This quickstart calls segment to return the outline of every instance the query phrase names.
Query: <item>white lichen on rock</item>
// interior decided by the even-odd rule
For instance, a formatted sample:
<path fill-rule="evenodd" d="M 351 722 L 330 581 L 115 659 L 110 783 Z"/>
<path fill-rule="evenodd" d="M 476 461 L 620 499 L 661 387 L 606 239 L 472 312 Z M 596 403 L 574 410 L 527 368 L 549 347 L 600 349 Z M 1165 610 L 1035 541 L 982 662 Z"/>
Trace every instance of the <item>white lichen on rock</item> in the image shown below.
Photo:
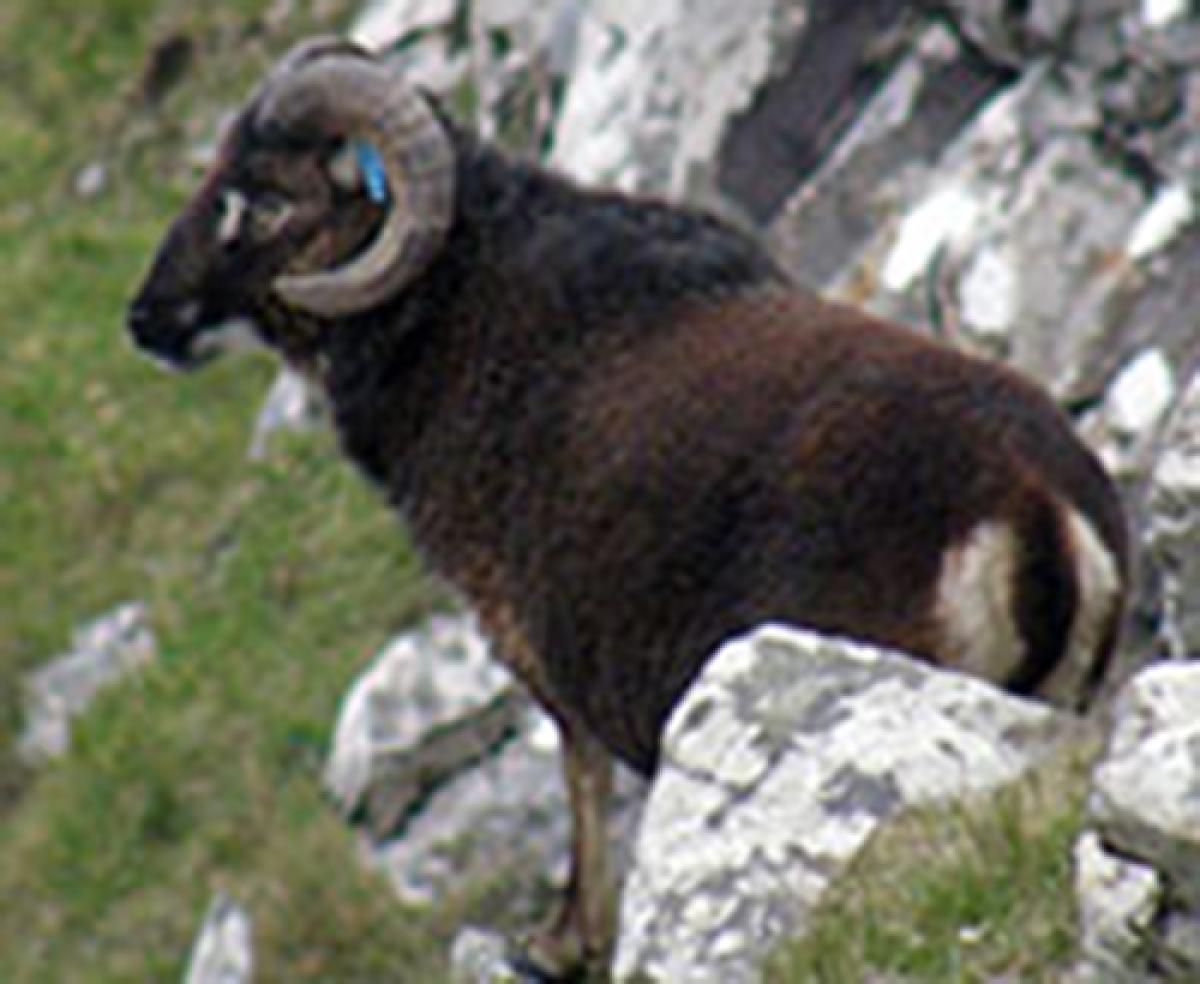
<path fill-rule="evenodd" d="M 18 742 L 18 751 L 26 761 L 37 764 L 64 754 L 70 745 L 71 721 L 86 709 L 99 692 L 154 660 L 157 654 L 157 644 L 148 623 L 145 605 L 131 602 L 89 623 L 75 633 L 72 650 L 25 677 L 26 727 Z"/>
<path fill-rule="evenodd" d="M 728 984 L 757 980 L 757 963 L 774 942 L 800 931 L 831 880 L 849 863 L 881 823 L 909 806 L 964 796 L 1012 780 L 1051 746 L 1058 719 L 1045 706 L 1011 697 L 978 680 L 932 669 L 900 654 L 778 626 L 769 626 L 727 644 L 716 654 L 673 713 L 665 733 L 661 767 L 648 801 L 622 903 L 615 976 L 622 981 L 641 974 L 657 981 L 718 981 Z"/>

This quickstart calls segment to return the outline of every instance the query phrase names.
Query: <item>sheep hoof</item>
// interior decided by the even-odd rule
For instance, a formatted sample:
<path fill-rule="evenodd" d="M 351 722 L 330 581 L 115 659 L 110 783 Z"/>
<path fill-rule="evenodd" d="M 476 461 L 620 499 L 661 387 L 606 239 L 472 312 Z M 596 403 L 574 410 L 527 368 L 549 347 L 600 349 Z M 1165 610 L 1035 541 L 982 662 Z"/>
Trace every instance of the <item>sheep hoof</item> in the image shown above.
<path fill-rule="evenodd" d="M 513 966 L 521 975 L 522 984 L 560 984 L 565 981 L 574 984 L 607 981 L 608 953 L 601 956 L 589 954 L 578 932 L 572 927 L 553 926 L 536 931 L 521 941 L 517 952 L 512 959 Z"/>

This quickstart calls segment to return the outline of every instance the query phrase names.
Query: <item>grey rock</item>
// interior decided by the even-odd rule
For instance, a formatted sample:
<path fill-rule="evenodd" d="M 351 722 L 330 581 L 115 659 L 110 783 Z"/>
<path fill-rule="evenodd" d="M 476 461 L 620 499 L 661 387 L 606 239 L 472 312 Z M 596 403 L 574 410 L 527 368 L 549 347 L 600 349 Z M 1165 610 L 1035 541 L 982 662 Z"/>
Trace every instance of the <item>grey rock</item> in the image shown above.
<path fill-rule="evenodd" d="M 272 439 L 281 433 L 304 433 L 327 426 L 328 410 L 318 390 L 312 386 L 299 374 L 285 367 L 280 372 L 268 393 L 256 419 L 248 454 L 249 460 L 262 460 L 267 456 Z"/>
<path fill-rule="evenodd" d="M 95 198 L 104 191 L 108 183 L 108 170 L 106 164 L 97 161 L 89 164 L 80 171 L 76 176 L 74 184 L 75 193 L 81 198 L 88 199 Z"/>
<path fill-rule="evenodd" d="M 1113 242 L 1122 242 L 1143 205 L 1142 193 L 1132 181 L 1104 164 L 1086 137 L 1065 137 L 1049 144 L 1028 164 L 1009 210 L 996 224 L 989 243 L 1018 257 L 1013 324 L 1022 326 L 1012 337 L 1011 360 L 1061 393 L 1073 383 L 1072 374 L 1081 361 L 1080 346 L 1095 342 L 1097 336 L 1083 331 L 1069 333 L 1062 330 L 1080 294 L 1094 295 L 1096 288 L 1105 282 L 1095 262 Z"/>
<path fill-rule="evenodd" d="M 1142 4 L 1142 18 L 1149 28 L 1164 28 L 1187 17 L 1189 9 L 1189 0 L 1145 0 Z"/>
<path fill-rule="evenodd" d="M 345 813 L 352 813 L 360 805 L 379 773 L 381 762 L 391 751 L 414 748 L 433 731 L 494 699 L 510 682 L 507 672 L 490 658 L 489 647 L 470 617 L 437 616 L 417 630 L 395 639 L 376 659 L 371 667 L 357 680 L 342 702 L 325 777 L 326 786 Z"/>
<path fill-rule="evenodd" d="M 1099 406 L 1080 421 L 1080 431 L 1113 475 L 1131 481 L 1144 479 L 1161 444 L 1162 425 L 1178 397 L 1174 369 L 1165 353 L 1158 347 L 1138 352 L 1111 380 Z"/>
<path fill-rule="evenodd" d="M 413 746 L 382 751 L 377 757 L 377 770 L 366 795 L 363 808 L 355 813 L 356 819 L 362 820 L 376 837 L 383 838 L 400 831 L 436 790 L 494 755 L 529 726 L 533 714 L 529 699 L 516 687 L 504 689 L 485 704 L 433 729 Z"/>
<path fill-rule="evenodd" d="M 665 734 L 661 769 L 648 801 L 622 903 L 615 975 L 621 981 L 642 974 L 655 981 L 757 981 L 757 963 L 777 940 L 802 932 L 813 907 L 878 826 L 904 807 L 965 796 L 1013 780 L 1051 745 L 1060 721 L 1042 705 L 1010 697 L 976 679 L 937 671 L 899 654 L 774 625 L 723 646 L 673 714 Z"/>
<path fill-rule="evenodd" d="M 548 721 L 515 739 L 499 752 L 446 783 L 431 796 L 395 836 L 384 839 L 372 851 L 401 898 L 413 903 L 432 902 L 460 881 L 476 875 L 486 877 L 499 872 L 528 870 L 542 873 L 560 868 L 566 856 L 566 802 L 559 778 L 557 735 Z"/>
<path fill-rule="evenodd" d="M 555 881 L 565 880 L 569 847 L 569 812 L 560 772 L 557 731 L 548 719 L 536 712 L 523 732 L 492 756 L 438 788 L 396 834 L 371 846 L 371 855 L 401 898 L 413 903 L 433 902 L 463 883 L 483 881 L 502 873 L 513 882 L 512 910 L 517 921 L 530 921 L 540 915 L 536 900 L 547 872 Z M 614 872 L 626 869 L 644 795 L 644 782 L 626 769 L 618 769 L 609 827 Z"/>
<path fill-rule="evenodd" d="M 1170 979 L 1177 981 L 1196 977 L 1200 972 L 1200 911 L 1170 912 L 1165 916 L 1160 933 L 1161 945 L 1157 955 L 1159 963 L 1165 970 Z"/>
<path fill-rule="evenodd" d="M 460 6 L 459 0 L 369 0 L 349 31 L 350 37 L 372 50 L 383 51 L 401 42 L 414 33 L 445 28 L 452 22 Z"/>
<path fill-rule="evenodd" d="M 246 912 L 228 896 L 220 895 L 212 903 L 193 947 L 185 977 L 185 984 L 250 984 L 253 972 L 253 936 L 251 920 Z"/>
<path fill-rule="evenodd" d="M 62 755 L 69 748 L 71 721 L 87 708 L 97 693 L 154 660 L 157 654 L 156 643 L 147 621 L 145 606 L 131 602 L 89 623 L 75 633 L 72 649 L 25 678 L 26 726 L 18 742 L 19 755 L 28 762 L 37 764 Z"/>
<path fill-rule="evenodd" d="M 1105 757 L 1095 770 L 1089 810 L 1098 830 L 1107 842 L 1131 858 L 1150 864 L 1169 878 L 1175 897 L 1192 910 L 1200 911 L 1200 663 L 1159 663 L 1137 674 L 1122 691 L 1115 709 L 1116 724 Z"/>
<path fill-rule="evenodd" d="M 1126 56 L 1131 35 L 1137 28 L 1137 16 L 1138 0 L 1086 0 L 1078 4 L 1078 15 L 1071 34 L 1070 54 L 1076 60 L 1096 71 L 1110 70 L 1119 65 Z"/>
<path fill-rule="evenodd" d="M 758 86 L 749 105 L 730 118 L 719 143 L 715 160 L 720 201 L 728 200 L 757 223 L 770 222 L 800 184 L 807 184 L 829 158 L 842 152 L 848 128 L 859 129 L 858 119 L 874 104 L 888 103 L 891 117 L 874 121 L 891 125 L 895 114 L 908 114 L 909 104 L 932 92 L 933 82 L 908 77 L 899 84 L 884 83 L 892 98 L 879 99 L 875 89 L 907 59 L 924 27 L 906 0 L 876 0 L 870 3 L 846 3 L 842 0 L 809 0 L 793 4 L 791 16 L 778 22 L 774 67 Z M 938 116 L 954 116 L 964 102 L 970 103 L 974 79 L 947 68 L 941 80 L 944 114 L 922 104 L 915 111 L 933 126 Z M 922 126 L 901 129 L 919 138 Z"/>
<path fill-rule="evenodd" d="M 771 235 L 783 262 L 801 279 L 814 285 L 829 286 L 870 240 L 883 216 L 900 213 L 913 195 L 923 189 L 931 171 L 946 146 L 974 114 L 1001 86 L 1005 76 L 971 58 L 945 26 L 935 25 L 918 36 L 911 49 L 856 116 L 847 131 L 809 179 L 801 184 L 771 224 Z"/>
<path fill-rule="evenodd" d="M 1126 252 L 1133 260 L 1145 260 L 1162 251 L 1179 235 L 1196 221 L 1198 209 L 1195 196 L 1188 186 L 1176 183 L 1165 185 L 1148 205 L 1131 231 L 1126 244 Z"/>
<path fill-rule="evenodd" d="M 714 159 L 730 117 L 749 106 L 759 86 L 779 66 L 787 40 L 803 22 L 805 5 L 783 0 L 746 0 L 732 17 L 728 5 L 717 0 L 672 1 L 650 5 L 632 0 L 599 0 L 588 5 L 579 27 L 576 67 L 565 93 L 551 157 L 552 162 L 586 182 L 679 195 L 715 186 Z"/>
<path fill-rule="evenodd" d="M 954 322 L 948 329 L 962 344 L 1002 354 L 1060 394 L 1071 391 L 1087 351 L 1102 340 L 1111 324 L 1102 317 L 1107 299 L 1135 274 L 1131 265 L 1120 264 L 1120 249 L 1143 207 L 1143 194 L 1134 181 L 1101 160 L 1084 123 L 1074 119 L 1076 101 L 1050 73 L 1031 69 L 1017 86 L 992 100 L 948 150 L 919 192 L 904 196 L 905 210 L 883 221 L 879 235 L 833 285 L 835 291 L 852 298 L 859 284 L 873 285 L 863 300 L 883 313 L 919 322 L 929 316 L 931 296 L 945 302 Z M 1108 252 L 1114 253 L 1114 273 L 1099 260 Z M 1035 125 L 1055 131 L 1051 140 L 1034 133 Z"/>
<path fill-rule="evenodd" d="M 477 100 L 476 126 L 486 138 L 517 144 L 520 150 L 539 155 L 549 142 L 555 126 L 562 91 L 574 66 L 585 9 L 584 0 L 551 0 L 545 3 L 528 0 L 499 0 L 495 2 L 470 4 L 468 23 L 473 77 Z"/>
<path fill-rule="evenodd" d="M 1044 382 L 1069 407 L 1089 407 L 1140 352 L 1156 347 L 1182 373 L 1195 350 L 1194 326 L 1182 312 L 1194 310 L 1200 283 L 1193 273 L 1200 248 L 1195 190 L 1200 187 L 1200 59 L 1187 60 L 1181 39 L 1200 27 L 1194 12 L 1155 13 L 1132 1 L 1010 3 L 963 0 L 951 4 L 958 40 L 942 24 L 911 33 L 904 54 L 865 105 L 842 107 L 854 117 L 841 137 L 828 146 L 815 174 L 796 169 L 798 186 L 771 230 L 785 262 L 799 276 L 842 298 L 915 325 L 935 328 L 958 344 L 1007 357 Z M 761 141 L 804 142 L 809 124 L 799 121 L 760 135 Z M 774 82 L 767 81 L 758 98 L 767 100 Z"/>
<path fill-rule="evenodd" d="M 1127 982 L 1200 979 L 1200 663 L 1166 662 L 1144 669 L 1125 685 L 1114 708 L 1115 723 L 1109 746 L 1094 772 L 1088 811 L 1094 828 L 1083 836 L 1076 847 L 1077 885 L 1081 923 L 1081 965 L 1076 976 L 1084 981 Z"/>
<path fill-rule="evenodd" d="M 1097 319 L 1106 325 L 1094 350 L 1085 352 L 1085 362 L 1077 372 L 1076 396 L 1102 398 L 1114 379 L 1139 353 L 1153 348 L 1163 351 L 1178 384 L 1185 384 L 1200 367 L 1200 352 L 1197 348 L 1195 323 L 1190 314 L 1200 302 L 1200 279 L 1194 275 L 1200 260 L 1200 228 L 1194 222 L 1168 236 L 1161 245 L 1133 265 L 1133 270 L 1114 273 L 1114 278 L 1123 281 L 1109 293 L 1104 306 L 1084 305 L 1098 312 Z M 1156 210 L 1153 202 L 1135 225 L 1146 229 L 1146 215 Z M 1073 331 L 1078 317 L 1071 317 L 1063 331 Z M 1162 229 L 1165 224 L 1155 220 L 1148 224 Z M 1145 241 L 1155 240 L 1148 233 Z"/>
<path fill-rule="evenodd" d="M 471 54 L 456 31 L 456 24 L 470 5 L 464 0 L 371 0 L 347 31 L 351 39 L 369 49 L 388 56 L 397 70 L 405 79 L 445 98 L 451 98 L 469 76 L 471 69 Z"/>
<path fill-rule="evenodd" d="M 1182 657 L 1200 655 L 1200 371 L 1196 371 L 1186 389 L 1162 438 L 1163 451 L 1154 468 L 1150 494 L 1149 551 L 1160 572 L 1163 604 L 1163 633 L 1171 655 Z"/>
<path fill-rule="evenodd" d="M 1100 328 L 1080 318 L 1079 343 L 1061 324 L 1075 309 L 1064 300 L 1095 290 L 1094 308 L 1122 282 L 1110 283 L 1097 259 L 1124 239 L 1144 204 L 1141 188 L 1098 156 L 1092 136 L 1100 114 L 1086 91 L 1086 80 L 1055 71 L 1047 61 L 1030 66 L 1016 83 L 997 92 L 995 79 L 978 75 L 972 100 L 960 109 L 978 108 L 962 129 L 947 133 L 963 116 L 956 114 L 934 128 L 941 143 L 919 158 L 893 160 L 873 187 L 863 186 L 874 231 L 850 260 L 824 282 L 833 293 L 915 323 L 942 318 L 933 308 L 946 308 L 947 330 L 961 342 L 1008 354 L 1052 384 L 1074 364 L 1075 349 L 1091 341 Z M 841 193 L 836 176 L 821 192 L 824 197 Z M 801 214 L 792 239 L 807 236 Z"/>
<path fill-rule="evenodd" d="M 1081 964 L 1076 973 L 1077 980 L 1108 984 L 1137 984 L 1151 979 L 1147 944 L 1163 902 L 1164 886 L 1160 875 L 1151 867 L 1121 858 L 1109 852 L 1094 831 L 1087 831 L 1078 841 L 1074 850 L 1076 892 L 1079 902 L 1081 929 L 1080 949 Z"/>
<path fill-rule="evenodd" d="M 528 873 L 512 905 L 534 915 L 535 878 L 544 871 L 564 873 L 569 841 L 569 815 L 560 775 L 558 734 L 552 722 L 523 699 L 509 699 L 514 689 L 508 673 L 490 658 L 488 645 L 470 617 L 442 616 L 392 642 L 344 698 L 325 783 L 344 813 L 367 820 L 367 856 L 385 872 L 399 895 L 411 903 L 428 903 L 466 881 L 485 879 L 502 872 Z M 623 866 L 639 812 L 644 784 L 629 772 L 618 770 L 611 829 L 617 869 Z M 503 716 L 499 727 L 491 727 L 487 714 L 496 708 Z M 436 773 L 414 777 L 403 772 L 411 767 Z M 447 735 L 455 745 L 444 755 L 439 751 Z"/>
<path fill-rule="evenodd" d="M 450 957 L 451 977 L 455 984 L 518 984 L 522 979 L 520 972 L 510 961 L 511 947 L 509 941 L 499 934 L 467 925 L 457 933 L 452 943 Z"/>
<path fill-rule="evenodd" d="M 475 126 L 483 137 L 517 145 L 518 149 L 539 152 L 548 141 L 557 115 L 560 88 L 573 67 L 585 6 L 582 0 L 496 0 L 486 3 L 463 0 L 375 0 L 351 28 L 350 35 L 371 49 L 391 53 L 392 60 L 407 78 L 445 97 L 475 106 Z"/>
<path fill-rule="evenodd" d="M 1066 44 L 1068 31 L 1077 15 L 1077 7 L 1086 5 L 1074 0 L 1037 0 L 1019 5 L 1002 0 L 949 0 L 949 6 L 960 29 L 991 58 L 1008 65 L 1019 66 L 1033 57 Z"/>

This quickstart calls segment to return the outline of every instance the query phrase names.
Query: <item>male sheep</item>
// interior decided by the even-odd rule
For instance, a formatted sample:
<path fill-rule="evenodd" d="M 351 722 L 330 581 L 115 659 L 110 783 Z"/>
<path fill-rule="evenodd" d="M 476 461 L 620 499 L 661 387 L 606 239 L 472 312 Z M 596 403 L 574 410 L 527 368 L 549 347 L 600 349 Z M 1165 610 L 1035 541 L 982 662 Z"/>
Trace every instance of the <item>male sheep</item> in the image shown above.
<path fill-rule="evenodd" d="M 1059 411 L 1037 387 L 1000 365 L 955 352 L 912 331 L 822 300 L 792 282 L 753 236 L 688 208 L 581 187 L 482 143 L 368 53 L 335 37 L 300 44 L 271 72 L 239 114 L 207 179 L 170 228 L 128 317 L 138 347 L 179 370 L 196 367 L 215 354 L 227 325 L 240 322 L 326 391 L 345 453 L 388 496 L 427 559 L 476 609 L 497 653 L 559 724 L 573 821 L 572 870 L 563 902 L 526 951 L 541 970 L 556 975 L 605 960 L 613 932 L 602 829 L 612 753 L 646 775 L 654 771 L 664 719 L 720 641 L 772 619 L 888 645 L 1027 693 L 1079 707 L 1099 682 L 1114 646 L 1127 585 L 1127 550 L 1122 511 L 1110 482 Z M 363 150 L 383 162 L 388 202 L 364 179 Z"/>

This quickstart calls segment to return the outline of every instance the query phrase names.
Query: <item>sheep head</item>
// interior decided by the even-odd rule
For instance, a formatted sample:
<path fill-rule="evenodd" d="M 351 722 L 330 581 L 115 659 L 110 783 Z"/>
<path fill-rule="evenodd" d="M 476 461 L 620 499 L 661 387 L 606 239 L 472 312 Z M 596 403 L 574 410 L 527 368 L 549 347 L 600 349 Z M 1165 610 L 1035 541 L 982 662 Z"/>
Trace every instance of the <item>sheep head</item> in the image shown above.
<path fill-rule="evenodd" d="M 395 77 L 367 51 L 337 38 L 321 38 L 298 45 L 271 72 L 232 124 L 210 174 L 167 232 L 129 314 L 129 327 L 139 348 L 175 369 L 195 368 L 220 350 L 229 325 L 249 326 L 263 342 L 288 350 L 290 330 L 298 332 L 386 303 L 422 272 L 440 248 L 453 214 L 454 164 L 450 139 L 424 98 Z M 359 157 L 365 147 L 379 160 L 387 188 L 387 202 L 377 202 L 365 183 Z"/>

